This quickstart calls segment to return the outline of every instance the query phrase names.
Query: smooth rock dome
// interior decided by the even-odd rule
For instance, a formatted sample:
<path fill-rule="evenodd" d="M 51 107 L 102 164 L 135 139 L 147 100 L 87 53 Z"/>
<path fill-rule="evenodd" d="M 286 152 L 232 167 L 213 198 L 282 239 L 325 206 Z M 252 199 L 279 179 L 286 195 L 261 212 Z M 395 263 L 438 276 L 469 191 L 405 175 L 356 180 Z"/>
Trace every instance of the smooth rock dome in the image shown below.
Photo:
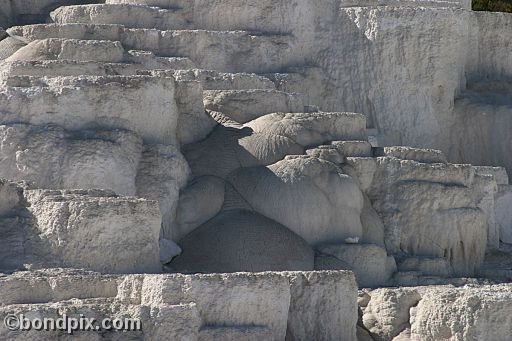
<path fill-rule="evenodd" d="M 282 225 L 256 213 L 244 210 L 224 211 L 188 235 L 179 242 L 183 250 L 183 254 L 170 263 L 173 270 L 185 273 L 212 273 L 280 271 L 309 271 L 314 269 L 314 251 L 303 239 Z"/>

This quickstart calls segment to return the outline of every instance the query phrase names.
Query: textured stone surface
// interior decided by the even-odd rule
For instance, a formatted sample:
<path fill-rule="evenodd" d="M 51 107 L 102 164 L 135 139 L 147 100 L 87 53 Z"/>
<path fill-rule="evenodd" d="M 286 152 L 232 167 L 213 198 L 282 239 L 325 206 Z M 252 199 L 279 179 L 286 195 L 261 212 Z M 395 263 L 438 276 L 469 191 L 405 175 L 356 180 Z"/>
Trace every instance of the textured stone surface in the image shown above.
<path fill-rule="evenodd" d="M 140 199 L 129 199 L 117 198 L 110 193 L 87 191 L 56 191 L 30 190 L 25 192 L 26 199 L 30 206 L 29 210 L 35 219 L 35 234 L 30 243 L 37 262 L 42 261 L 45 267 L 55 262 L 58 266 L 87 269 L 104 272 L 123 273 L 152 272 L 161 272 L 158 241 L 160 232 L 161 220 L 157 203 Z"/>
<path fill-rule="evenodd" d="M 290 285 L 286 277 L 277 273 L 251 274 L 232 274 L 195 275 L 187 276 L 180 275 L 160 276 L 145 276 L 139 293 L 142 304 L 177 304 L 177 302 L 196 302 L 204 326 L 245 326 L 252 325 L 269 327 L 272 331 L 271 339 L 276 340 L 284 339 L 290 302 Z"/>
<path fill-rule="evenodd" d="M 403 288 L 399 289 L 378 289 L 368 292 L 370 301 L 362 306 L 363 312 L 362 322 L 368 331 L 374 335 L 377 335 L 382 340 L 391 340 L 406 328 L 410 321 L 409 311 L 411 307 L 416 306 L 421 298 L 420 294 L 413 288 Z"/>
<path fill-rule="evenodd" d="M 25 313 L 29 316 L 57 317 L 64 312 L 71 316 L 81 313 L 87 317 L 102 318 L 128 317 L 140 319 L 145 340 L 157 341 L 169 337 L 180 339 L 229 339 L 268 340 L 307 340 L 313 338 L 323 340 L 341 339 L 346 340 L 355 340 L 357 312 L 357 292 L 353 274 L 347 271 L 263 273 L 254 274 L 248 273 L 200 275 L 102 275 L 90 272 L 54 269 L 45 271 L 22 272 L 0 277 L 0 301 L 3 305 L 0 314 L 2 320 L 7 313 Z M 3 325 L 0 329 L 3 338 L 6 334 L 11 339 L 28 340 L 36 335 L 9 333 Z M 140 332 L 125 332 L 122 337 L 140 339 Z M 42 332 L 38 338 L 54 339 L 55 334 Z M 93 332 L 85 336 L 95 337 Z M 106 332 L 105 336 L 109 340 L 110 334 Z"/>
<path fill-rule="evenodd" d="M 33 184 L 0 181 L 0 270 L 33 269 L 28 273 L 0 276 L 0 300 L 2 313 L 29 309 L 54 316 L 59 310 L 96 316 L 139 316 L 145 325 L 143 334 L 77 333 L 78 339 L 190 339 L 349 340 L 374 338 L 378 340 L 508 339 L 508 286 L 481 287 L 487 281 L 452 278 L 477 275 L 510 280 L 510 188 L 505 170 L 510 170 L 510 14 L 471 13 L 469 1 L 291 0 L 264 0 L 252 3 L 235 0 L 109 0 L 85 6 L 81 0 L 23 0 L 0 3 L 0 26 L 28 23 L 40 24 L 11 27 L 0 34 L 0 176 Z M 305 272 L 184 275 L 103 275 L 67 270 L 34 270 L 52 266 L 87 268 L 105 272 L 219 272 L 285 270 L 309 270 Z M 392 284 L 428 287 L 367 290 L 360 295 L 360 315 L 355 304 L 356 287 Z M 55 333 L 6 334 L 1 330 L 1 339 L 55 339 Z M 431 286 L 440 283 L 472 284 L 466 287 Z M 314 270 L 353 269 L 355 273 L 340 271 L 310 272 Z M 479 167 L 449 162 L 476 163 Z"/>
<path fill-rule="evenodd" d="M 229 174 L 241 167 L 246 167 L 273 164 L 281 160 L 287 155 L 296 155 L 303 154 L 307 146 L 317 146 L 333 139 L 351 138 L 357 136 L 364 136 L 365 121 L 363 115 L 348 113 L 293 113 L 285 114 L 275 113 L 263 116 L 242 126 L 235 122 L 219 124 L 205 140 L 185 147 L 183 150 L 195 176 L 210 175 L 226 178 Z M 212 117 L 218 113 L 211 112 Z"/>
<path fill-rule="evenodd" d="M 454 113 L 455 117 L 454 133 L 450 142 L 450 148 L 449 157 L 453 159 L 480 165 L 505 167 L 510 174 L 512 170 L 512 164 L 509 157 L 511 149 L 511 142 L 509 134 L 512 123 L 510 116 L 512 102 L 509 95 L 512 88 L 512 82 L 505 80 L 481 80 L 469 84 L 465 92 L 458 97 L 455 103 Z M 480 143 L 473 143 L 476 139 Z M 495 36 L 491 41 L 496 40 Z"/>
<path fill-rule="evenodd" d="M 441 151 L 437 150 L 427 149 L 421 149 L 406 147 L 384 147 L 384 156 L 393 157 L 404 160 L 412 160 L 425 163 L 447 163 L 446 158 Z"/>
<path fill-rule="evenodd" d="M 426 164 L 383 157 L 377 159 L 377 170 L 372 176 L 374 186 L 368 190 L 368 194 L 376 210 L 383 219 L 385 230 L 385 241 L 387 250 L 392 252 L 403 251 L 412 255 L 443 257 L 450 260 L 456 274 L 473 274 L 483 260 L 486 247 L 489 226 L 487 219 L 491 219 L 480 206 L 482 198 L 489 193 L 487 189 L 482 189 L 472 167 L 465 165 Z"/>
<path fill-rule="evenodd" d="M 184 189 L 180 196 L 176 216 L 175 224 L 172 230 L 173 238 L 177 240 L 181 239 L 204 223 L 214 217 L 221 209 L 224 202 L 225 184 L 221 179 L 209 176 L 197 178 Z"/>
<path fill-rule="evenodd" d="M 133 28 L 153 28 L 157 27 L 163 30 L 182 29 L 187 28 L 188 23 L 184 12 L 177 9 L 162 9 L 154 7 L 125 5 L 121 4 L 97 4 L 99 5 L 65 6 L 61 7 L 51 13 L 51 17 L 55 23 L 80 23 L 103 24 L 118 24 Z"/>
<path fill-rule="evenodd" d="M 314 264 L 314 253 L 312 248 L 301 238 L 285 227 L 267 218 L 248 211 L 231 210 L 221 213 L 180 240 L 179 243 L 183 249 L 183 254 L 175 259 L 170 265 L 174 269 L 180 272 L 191 273 L 233 272 L 248 271 L 254 272 L 269 271 L 300 270 L 313 270 Z"/>
<path fill-rule="evenodd" d="M 469 338 L 501 339 L 509 336 L 511 323 L 510 316 L 507 312 L 510 300 L 510 289 L 508 285 L 471 288 L 448 288 L 444 290 L 426 290 L 414 313 L 411 325 L 411 336 L 421 335 L 426 340 L 436 340 L 442 338 L 449 338 L 453 340 L 461 340 Z M 450 322 L 463 321 L 468 318 L 473 318 L 472 324 L 459 324 Z M 437 305 L 439 301 L 443 302 L 442 306 Z M 427 329 L 426 325 L 433 326 Z"/>
<path fill-rule="evenodd" d="M 272 339 L 272 334 L 270 329 L 266 327 L 261 327 L 257 326 L 253 327 L 224 327 L 220 326 L 218 327 L 207 327 L 200 330 L 199 337 L 199 341 L 231 341 L 244 340 L 251 341 L 268 340 Z"/>
<path fill-rule="evenodd" d="M 35 22 L 44 21 L 51 10 L 63 5 L 74 5 L 92 3 L 96 0 L 18 0 L 16 1 L 6 1 L 0 4 L 0 26 L 6 27 L 17 24 L 25 24 Z"/>
<path fill-rule="evenodd" d="M 221 112 L 228 116 L 235 121 L 241 123 L 246 123 L 266 114 L 277 112 L 283 112 L 290 113 L 304 111 L 304 106 L 298 95 L 291 94 L 270 90 L 240 90 L 236 91 L 230 90 L 210 90 L 205 93 L 204 101 L 206 109 Z"/>
<path fill-rule="evenodd" d="M 504 243 L 512 244 L 512 219 L 510 219 L 510 208 L 512 204 L 512 187 L 508 185 L 504 185 L 499 187 L 500 188 L 495 199 L 495 204 L 496 224 L 500 234 L 500 240 Z"/>
<path fill-rule="evenodd" d="M 510 323 L 507 311 L 510 298 L 510 289 L 508 285 L 474 286 L 457 287 L 451 286 L 439 286 L 392 289 L 377 289 L 366 293 L 370 296 L 369 303 L 360 304 L 363 311 L 363 324 L 378 340 L 390 340 L 406 330 L 411 339 L 432 340 L 465 340 L 469 338 L 497 339 L 508 338 L 505 334 L 509 333 Z"/>
<path fill-rule="evenodd" d="M 421 272 L 422 275 L 429 276 L 452 277 L 453 271 L 449 261 L 443 258 L 414 257 L 410 257 L 403 260 L 399 261 L 398 267 L 399 271 L 403 272 L 412 271 L 416 271 Z"/>
<path fill-rule="evenodd" d="M 362 228 L 360 216 L 363 205 L 363 197 L 360 190 L 352 178 L 342 173 L 332 163 L 312 157 L 287 157 L 286 159 L 267 167 L 245 168 L 234 174 L 231 180 L 237 192 L 257 211 L 289 228 L 311 244 L 316 245 L 323 242 L 340 242 L 348 238 L 362 236 Z"/>
<path fill-rule="evenodd" d="M 160 209 L 162 216 L 162 236 L 172 240 L 175 236 L 171 230 L 175 219 L 179 196 L 180 189 L 184 188 L 188 180 L 190 170 L 186 161 L 178 148 L 172 145 L 146 145 L 141 156 L 136 181 L 137 195 L 148 199 L 155 200 L 159 203 Z"/>
<path fill-rule="evenodd" d="M 122 46 L 119 42 L 100 40 L 55 39 L 36 40 L 21 48 L 5 59 L 8 61 L 29 60 L 45 60 L 68 59 L 83 61 L 87 61 L 92 60 L 102 62 L 121 62 L 123 59 L 124 50 Z"/>
<path fill-rule="evenodd" d="M 388 256 L 385 249 L 375 245 L 369 244 L 333 244 L 329 245 L 323 245 L 317 248 L 321 253 L 333 256 L 345 263 L 353 270 L 356 276 L 358 284 L 363 287 L 372 287 L 383 286 L 387 284 L 393 274 L 396 270 L 396 266 L 395 261 L 392 256 Z"/>
<path fill-rule="evenodd" d="M 129 273 L 145 271 L 160 272 L 158 243 L 161 225 L 160 213 L 156 202 L 127 197 L 118 197 L 113 192 L 98 190 L 40 190 L 28 189 L 26 184 L 3 181 L 2 186 L 2 210 L 0 221 L 3 237 L 1 242 L 4 257 L 0 263 L 0 269 L 10 271 L 27 267 L 40 268 L 57 266 L 88 269 L 108 273 Z"/>
<path fill-rule="evenodd" d="M 287 273 L 290 283 L 291 299 L 286 340 L 308 340 L 312 334 L 316 340 L 331 340 L 335 339 L 356 340 L 354 325 L 357 319 L 357 305 L 353 303 L 356 299 L 355 292 L 356 284 L 352 273 L 344 271 L 328 272 L 296 273 Z M 329 278 L 337 278 L 330 281 Z"/>
<path fill-rule="evenodd" d="M 136 186 L 135 180 L 142 149 L 142 140 L 136 135 L 128 131 L 116 130 L 111 131 L 103 130 L 96 130 L 68 131 L 58 126 L 38 126 L 22 124 L 0 126 L 0 158 L 2 162 L 0 169 L 0 177 L 15 180 L 23 180 L 30 181 L 41 188 L 77 188 L 92 189 L 99 188 L 110 189 L 121 195 L 136 195 Z M 50 149 L 52 155 L 45 155 Z"/>
<path fill-rule="evenodd" d="M 26 44 L 22 41 L 18 39 L 11 37 L 5 37 L 0 40 L 0 48 L 1 46 L 0 53 L 0 60 L 5 60 L 21 48 L 25 46 Z"/>
<path fill-rule="evenodd" d="M 31 80 L 27 78 L 28 86 L 17 86 L 3 87 L 0 91 L 0 110 L 3 114 L 1 123 L 22 122 L 34 124 L 58 124 L 67 129 L 75 130 L 100 127 L 107 128 L 119 128 L 131 130 L 140 134 L 146 140 L 152 142 L 176 143 L 176 131 L 178 116 L 178 111 L 174 98 L 175 85 L 173 79 L 142 76 L 122 77 L 124 76 L 88 77 L 60 77 L 42 80 L 40 84 L 31 84 Z M 23 78 L 18 82 L 24 82 Z"/>

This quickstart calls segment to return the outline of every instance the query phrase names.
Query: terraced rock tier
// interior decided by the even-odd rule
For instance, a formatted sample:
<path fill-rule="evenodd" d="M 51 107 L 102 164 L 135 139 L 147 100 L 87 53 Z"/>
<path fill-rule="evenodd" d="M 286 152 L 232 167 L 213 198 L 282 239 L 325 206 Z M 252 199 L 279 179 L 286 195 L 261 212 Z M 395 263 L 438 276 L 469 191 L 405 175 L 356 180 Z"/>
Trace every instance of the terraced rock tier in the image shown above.
<path fill-rule="evenodd" d="M 143 329 L 124 333 L 83 331 L 75 335 L 85 340 L 406 340 L 506 339 L 510 332 L 508 284 L 496 284 L 510 279 L 512 232 L 509 147 L 510 57 L 503 52 L 511 17 L 472 13 L 466 1 L 325 2 L 303 0 L 246 2 L 226 0 L 126 0 L 50 2 L 29 11 L 28 0 L 15 8 L 0 4 L 0 22 L 9 27 L 0 31 L 0 161 L 0 282 L 0 317 L 10 314 L 56 318 L 60 315 L 138 319 Z M 11 331 L 0 325 L 0 340 L 67 339 L 65 332 Z M 488 38 L 487 25 L 503 34 Z M 38 13 L 30 21 L 18 17 Z"/>

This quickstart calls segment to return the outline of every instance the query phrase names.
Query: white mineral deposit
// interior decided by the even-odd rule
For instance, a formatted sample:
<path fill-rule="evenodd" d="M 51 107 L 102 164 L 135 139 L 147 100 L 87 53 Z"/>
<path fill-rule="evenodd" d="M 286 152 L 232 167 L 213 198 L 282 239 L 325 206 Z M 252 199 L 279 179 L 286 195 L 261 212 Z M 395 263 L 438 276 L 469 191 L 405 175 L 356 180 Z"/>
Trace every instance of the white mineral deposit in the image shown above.
<path fill-rule="evenodd" d="M 512 339 L 512 191 L 507 172 L 512 172 L 512 14 L 473 11 L 467 0 L 0 0 L 0 139 L 0 319 L 0 341 L 42 340 L 253 341 L 504 341 Z"/>

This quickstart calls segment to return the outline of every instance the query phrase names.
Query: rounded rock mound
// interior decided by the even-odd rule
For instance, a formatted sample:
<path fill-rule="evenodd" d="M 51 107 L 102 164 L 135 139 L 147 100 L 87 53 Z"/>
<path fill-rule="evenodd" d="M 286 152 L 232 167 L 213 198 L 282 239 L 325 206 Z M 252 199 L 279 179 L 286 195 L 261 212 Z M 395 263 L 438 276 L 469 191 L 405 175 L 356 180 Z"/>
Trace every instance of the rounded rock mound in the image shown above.
<path fill-rule="evenodd" d="M 314 247 L 323 243 L 342 243 L 348 238 L 362 238 L 362 230 L 361 216 L 364 200 L 362 193 L 354 179 L 344 173 L 333 163 L 314 157 L 299 155 L 294 155 L 267 167 L 253 167 L 241 168 L 230 176 L 229 181 L 241 197 L 257 212 L 287 227 Z"/>
<path fill-rule="evenodd" d="M 183 250 L 183 254 L 170 263 L 171 269 L 178 272 L 187 273 L 220 273 L 243 272 L 284 271 L 311 271 L 314 267 L 314 251 L 303 239 L 282 225 L 256 213 L 244 210 L 233 210 L 223 212 L 188 235 L 179 242 Z"/>

